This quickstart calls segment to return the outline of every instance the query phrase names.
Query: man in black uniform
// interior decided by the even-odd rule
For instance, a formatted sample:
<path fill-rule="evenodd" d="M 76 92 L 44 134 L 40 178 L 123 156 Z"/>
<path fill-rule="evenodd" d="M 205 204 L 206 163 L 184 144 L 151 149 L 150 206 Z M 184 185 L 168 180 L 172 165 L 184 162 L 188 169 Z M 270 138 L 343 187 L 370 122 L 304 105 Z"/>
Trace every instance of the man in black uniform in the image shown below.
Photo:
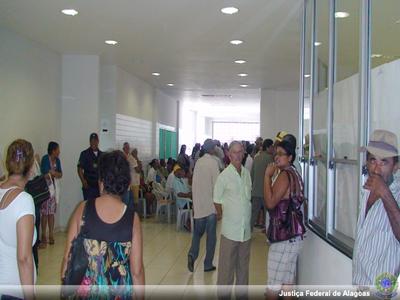
<path fill-rule="evenodd" d="M 92 133 L 90 136 L 90 147 L 87 149 L 81 152 L 77 167 L 79 177 L 82 183 L 82 188 L 84 200 L 93 199 L 99 197 L 98 174 L 98 162 L 99 158 L 102 153 L 98 148 L 99 143 L 99 139 L 97 133 Z"/>

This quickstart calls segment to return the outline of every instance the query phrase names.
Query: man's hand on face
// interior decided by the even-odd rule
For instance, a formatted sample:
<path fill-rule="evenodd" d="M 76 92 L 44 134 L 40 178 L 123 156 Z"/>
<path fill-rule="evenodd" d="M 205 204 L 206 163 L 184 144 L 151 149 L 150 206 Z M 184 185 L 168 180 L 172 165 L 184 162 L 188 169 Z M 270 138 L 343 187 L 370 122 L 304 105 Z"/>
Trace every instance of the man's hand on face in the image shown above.
<path fill-rule="evenodd" d="M 388 189 L 388 187 L 383 178 L 381 175 L 375 173 L 371 173 L 373 174 L 370 174 L 367 180 L 364 185 L 364 188 L 370 191 L 380 198 L 381 198 Z"/>

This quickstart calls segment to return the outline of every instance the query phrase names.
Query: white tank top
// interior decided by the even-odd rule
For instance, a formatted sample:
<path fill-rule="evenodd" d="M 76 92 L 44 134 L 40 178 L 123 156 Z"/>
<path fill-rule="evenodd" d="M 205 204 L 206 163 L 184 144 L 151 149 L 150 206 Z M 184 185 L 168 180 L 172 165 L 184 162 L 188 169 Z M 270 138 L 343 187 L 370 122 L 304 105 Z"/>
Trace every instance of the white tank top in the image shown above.
<path fill-rule="evenodd" d="M 22 217 L 26 215 L 33 215 L 35 218 L 35 209 L 33 199 L 29 194 L 23 191 L 5 208 L 0 210 L 0 285 L 17 285 L 8 291 L 2 290 L 0 293 L 11 295 L 16 297 L 23 298 L 23 296 L 19 274 L 17 260 L 17 238 L 16 233 L 17 221 Z M 0 187 L 0 202 L 8 190 L 13 188 L 1 189 Z M 35 228 L 32 242 L 32 246 L 35 244 L 37 235 Z M 36 271 L 34 266 L 34 282 L 36 282 Z"/>

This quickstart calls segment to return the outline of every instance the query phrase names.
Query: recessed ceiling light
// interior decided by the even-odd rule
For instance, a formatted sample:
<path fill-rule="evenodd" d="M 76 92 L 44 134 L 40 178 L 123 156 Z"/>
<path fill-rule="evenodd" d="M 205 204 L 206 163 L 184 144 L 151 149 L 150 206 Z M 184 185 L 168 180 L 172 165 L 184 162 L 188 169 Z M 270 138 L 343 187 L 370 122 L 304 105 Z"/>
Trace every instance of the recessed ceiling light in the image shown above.
<path fill-rule="evenodd" d="M 400 24 L 400 19 L 396 20 L 398 21 L 395 21 L 396 24 Z"/>
<path fill-rule="evenodd" d="M 335 12 L 335 18 L 345 18 L 349 17 L 350 14 L 347 12 Z"/>
<path fill-rule="evenodd" d="M 74 9 L 63 9 L 61 12 L 66 15 L 70 16 L 74 16 L 78 14 L 78 11 Z"/>
<path fill-rule="evenodd" d="M 118 42 L 114 40 L 106 40 L 105 43 L 109 45 L 114 45 L 118 44 Z"/>
<path fill-rule="evenodd" d="M 247 84 L 242 84 L 239 86 L 244 88 L 250 86 Z"/>
<path fill-rule="evenodd" d="M 236 75 L 240 76 L 238 77 L 245 77 L 249 75 L 246 73 L 240 73 Z"/>
<path fill-rule="evenodd" d="M 304 77 L 306 78 L 308 78 L 312 75 L 308 74 L 305 74 Z"/>
<path fill-rule="evenodd" d="M 243 43 L 243 41 L 239 40 L 231 40 L 230 43 L 234 45 L 239 45 Z"/>
<path fill-rule="evenodd" d="M 155 76 L 160 76 L 160 73 L 156 72 L 153 72 L 152 75 Z"/>
<path fill-rule="evenodd" d="M 238 64 L 242 64 L 246 63 L 246 60 L 238 59 L 240 60 L 235 60 L 234 62 Z"/>
<path fill-rule="evenodd" d="M 315 42 L 314 44 L 315 46 L 319 46 L 323 43 L 319 42 Z"/>
<path fill-rule="evenodd" d="M 221 11 L 222 13 L 231 15 L 237 13 L 239 10 L 235 7 L 224 7 L 226 8 L 222 8 Z"/>
<path fill-rule="evenodd" d="M 383 56 L 382 54 L 372 54 L 371 57 L 374 58 L 379 58 Z"/>
<path fill-rule="evenodd" d="M 171 87 L 174 86 L 174 85 L 175 84 L 171 83 L 166 84 Z"/>

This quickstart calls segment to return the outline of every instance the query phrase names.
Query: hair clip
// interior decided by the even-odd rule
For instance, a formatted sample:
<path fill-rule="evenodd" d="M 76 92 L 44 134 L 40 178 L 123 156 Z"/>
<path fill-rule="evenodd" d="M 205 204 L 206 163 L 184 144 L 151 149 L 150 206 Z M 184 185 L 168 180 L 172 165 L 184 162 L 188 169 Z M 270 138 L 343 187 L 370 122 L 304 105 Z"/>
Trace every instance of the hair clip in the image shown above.
<path fill-rule="evenodd" d="M 22 158 L 23 160 L 24 156 L 22 150 L 18 149 L 16 151 L 16 161 L 19 162 Z"/>

